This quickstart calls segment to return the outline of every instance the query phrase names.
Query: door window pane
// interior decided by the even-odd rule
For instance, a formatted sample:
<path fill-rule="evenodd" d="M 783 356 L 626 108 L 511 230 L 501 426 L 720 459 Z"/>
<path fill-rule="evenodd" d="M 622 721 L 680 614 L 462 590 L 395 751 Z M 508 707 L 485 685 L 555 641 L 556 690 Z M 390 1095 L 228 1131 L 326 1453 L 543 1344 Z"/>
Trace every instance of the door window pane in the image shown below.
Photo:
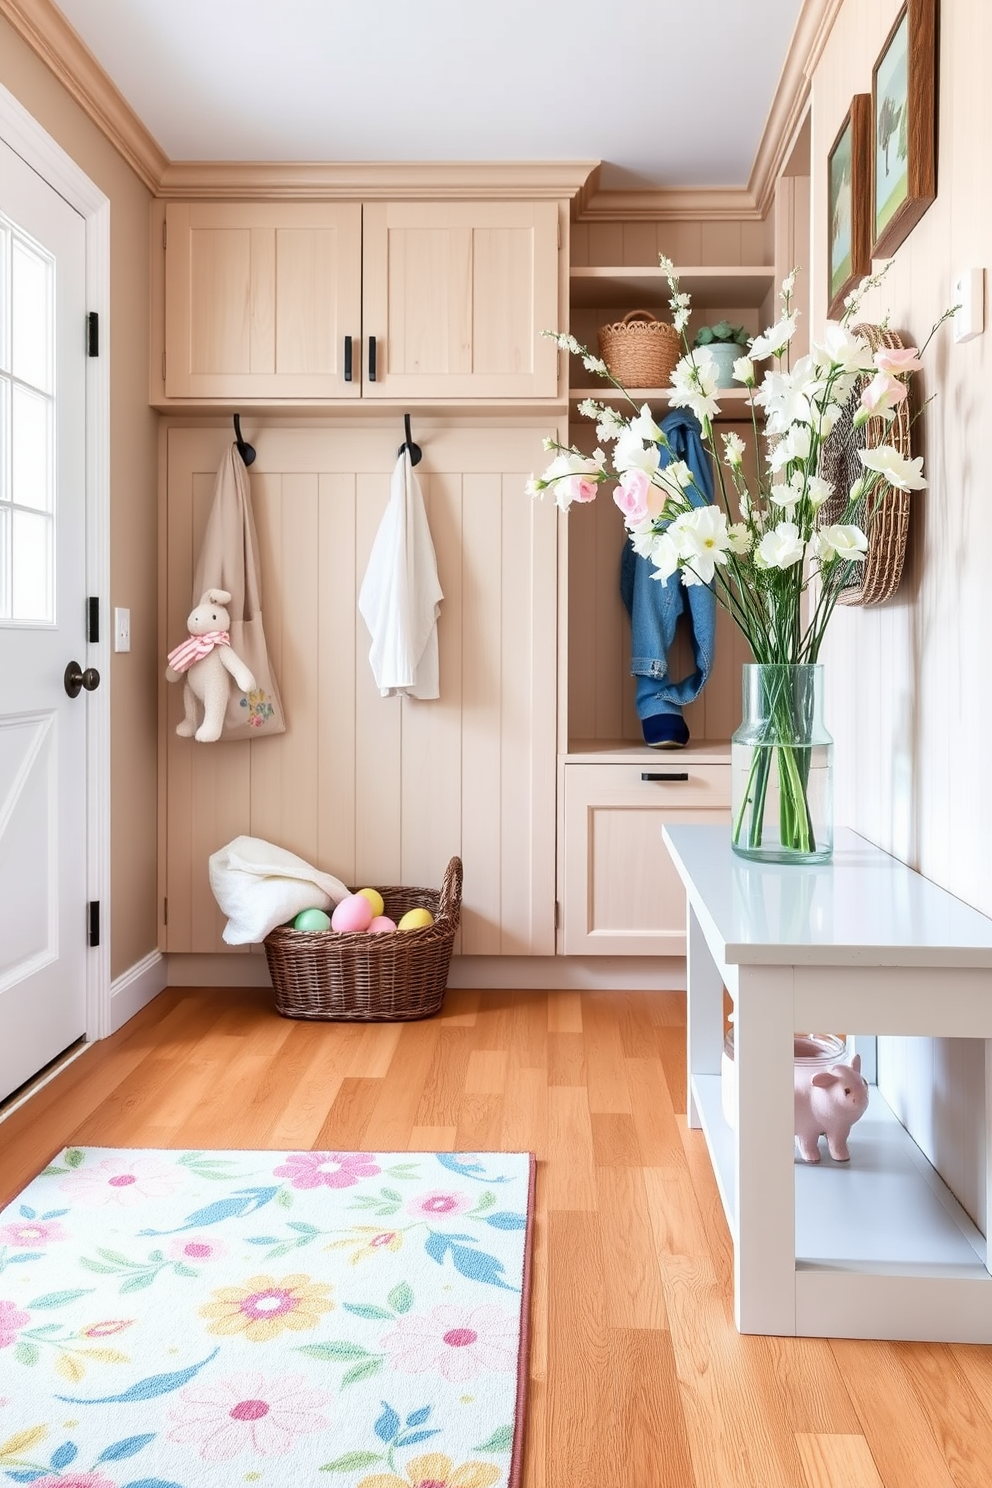
<path fill-rule="evenodd" d="M 11 499 L 16 505 L 42 511 L 51 511 L 51 483 L 52 469 L 50 424 L 51 400 L 15 384 L 12 391 Z"/>
<path fill-rule="evenodd" d="M 53 257 L 18 228 L 16 224 L 0 215 L 0 623 L 54 624 L 55 512 L 55 400 L 54 391 L 55 266 Z"/>
<path fill-rule="evenodd" d="M 51 258 L 16 235 L 12 235 L 11 254 L 11 368 L 14 377 L 48 393 L 52 391 L 53 292 L 54 264 Z"/>
<path fill-rule="evenodd" d="M 51 619 L 51 539 L 52 519 L 45 514 L 15 510 L 11 513 L 12 545 L 16 560 L 13 566 L 11 581 L 13 618 L 22 621 L 46 621 Z"/>

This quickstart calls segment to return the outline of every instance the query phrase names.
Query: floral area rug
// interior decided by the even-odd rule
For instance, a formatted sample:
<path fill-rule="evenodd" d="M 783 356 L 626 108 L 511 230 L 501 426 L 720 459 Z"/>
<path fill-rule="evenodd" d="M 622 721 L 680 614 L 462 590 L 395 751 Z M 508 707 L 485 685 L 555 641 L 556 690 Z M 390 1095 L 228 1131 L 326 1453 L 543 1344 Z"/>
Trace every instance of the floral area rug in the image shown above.
<path fill-rule="evenodd" d="M 73 1148 L 66 1150 L 0 1214 L 0 1482 L 31 1483 L 37 1488 L 303 1488 L 309 1484 L 362 1488 L 516 1488 L 520 1474 L 533 1161 L 529 1154 L 200 1152 Z"/>

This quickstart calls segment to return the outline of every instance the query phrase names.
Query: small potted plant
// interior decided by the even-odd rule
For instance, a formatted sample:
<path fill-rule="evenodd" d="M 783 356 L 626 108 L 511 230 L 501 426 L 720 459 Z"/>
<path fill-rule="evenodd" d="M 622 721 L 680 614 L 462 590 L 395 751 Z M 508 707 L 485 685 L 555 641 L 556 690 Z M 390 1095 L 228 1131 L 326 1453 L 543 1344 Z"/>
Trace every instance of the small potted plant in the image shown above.
<path fill-rule="evenodd" d="M 732 326 L 729 321 L 723 320 L 718 323 L 701 327 L 694 338 L 693 347 L 706 347 L 713 356 L 717 369 L 717 386 L 723 388 L 734 387 L 733 364 L 739 357 L 746 356 L 751 334 L 742 326 Z"/>

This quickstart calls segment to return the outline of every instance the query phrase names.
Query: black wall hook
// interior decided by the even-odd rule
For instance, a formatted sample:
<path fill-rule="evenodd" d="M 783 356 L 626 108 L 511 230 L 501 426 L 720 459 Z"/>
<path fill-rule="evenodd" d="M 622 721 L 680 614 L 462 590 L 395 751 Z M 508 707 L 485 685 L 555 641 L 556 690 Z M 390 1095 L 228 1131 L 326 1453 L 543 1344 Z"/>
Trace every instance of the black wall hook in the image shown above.
<path fill-rule="evenodd" d="M 233 417 L 236 444 L 240 455 L 246 467 L 251 465 L 256 457 L 256 450 L 243 439 L 241 428 L 240 415 L 236 413 Z"/>
<path fill-rule="evenodd" d="M 408 413 L 404 417 L 405 440 L 398 450 L 398 454 L 402 454 L 404 449 L 409 450 L 412 465 L 416 466 L 422 460 L 422 450 L 418 445 L 412 442 L 411 425 L 411 417 Z"/>

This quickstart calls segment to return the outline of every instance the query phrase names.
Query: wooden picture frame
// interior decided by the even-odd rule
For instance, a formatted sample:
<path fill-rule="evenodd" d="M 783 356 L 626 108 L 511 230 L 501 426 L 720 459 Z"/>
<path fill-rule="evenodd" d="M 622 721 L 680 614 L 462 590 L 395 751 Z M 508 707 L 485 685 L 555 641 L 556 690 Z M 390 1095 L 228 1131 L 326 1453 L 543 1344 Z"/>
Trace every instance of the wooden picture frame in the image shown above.
<path fill-rule="evenodd" d="M 827 256 L 828 312 L 829 318 L 837 318 L 843 311 L 844 299 L 851 290 L 871 270 L 871 173 L 870 162 L 872 115 L 871 94 L 859 94 L 854 97 L 828 154 L 827 171 L 828 209 Z"/>
<path fill-rule="evenodd" d="M 872 162 L 871 229 L 873 257 L 891 257 L 936 197 L 937 0 L 905 0 L 872 69 Z"/>

